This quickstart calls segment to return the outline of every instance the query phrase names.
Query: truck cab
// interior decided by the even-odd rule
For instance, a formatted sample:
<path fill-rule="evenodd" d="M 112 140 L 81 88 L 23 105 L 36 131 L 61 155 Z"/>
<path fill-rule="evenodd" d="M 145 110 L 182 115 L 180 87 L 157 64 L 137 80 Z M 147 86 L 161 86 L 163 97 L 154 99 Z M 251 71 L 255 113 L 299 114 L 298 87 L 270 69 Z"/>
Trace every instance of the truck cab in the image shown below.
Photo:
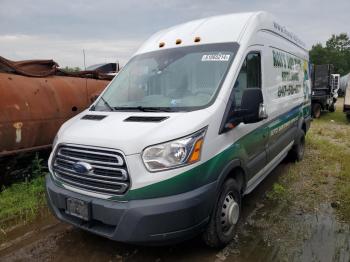
<path fill-rule="evenodd" d="M 91 107 L 65 123 L 57 134 L 49 161 L 50 173 L 45 181 L 49 206 L 58 219 L 99 235 L 121 242 L 145 244 L 166 244 L 184 240 L 200 234 L 208 245 L 215 247 L 225 245 L 233 238 L 242 208 L 242 197 L 250 193 L 289 153 L 297 162 L 303 158 L 305 135 L 309 128 L 311 117 L 311 102 L 308 53 L 303 42 L 292 32 L 266 12 L 255 12 L 224 15 L 196 20 L 160 31 L 146 41 L 117 75 Z"/>

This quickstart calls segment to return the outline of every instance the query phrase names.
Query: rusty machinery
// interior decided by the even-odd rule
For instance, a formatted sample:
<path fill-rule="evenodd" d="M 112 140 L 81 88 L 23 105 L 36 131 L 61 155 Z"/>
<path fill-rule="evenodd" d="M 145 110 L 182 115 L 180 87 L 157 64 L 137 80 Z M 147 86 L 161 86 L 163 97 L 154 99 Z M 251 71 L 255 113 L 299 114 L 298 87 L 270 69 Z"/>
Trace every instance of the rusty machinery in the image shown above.
<path fill-rule="evenodd" d="M 0 57 L 0 157 L 50 147 L 56 133 L 61 125 L 67 120 L 88 107 L 97 96 L 107 85 L 112 78 L 106 74 L 103 74 L 97 71 L 83 71 L 75 73 L 68 73 L 58 68 L 58 64 L 52 60 L 31 60 L 15 62 Z"/>

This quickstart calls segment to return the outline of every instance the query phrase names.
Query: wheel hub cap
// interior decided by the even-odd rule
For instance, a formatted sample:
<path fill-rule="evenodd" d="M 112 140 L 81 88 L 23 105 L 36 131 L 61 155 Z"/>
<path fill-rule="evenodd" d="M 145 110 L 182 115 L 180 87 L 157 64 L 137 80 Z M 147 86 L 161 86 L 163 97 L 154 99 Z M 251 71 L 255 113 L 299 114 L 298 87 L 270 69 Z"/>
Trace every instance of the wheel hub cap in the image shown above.
<path fill-rule="evenodd" d="M 222 208 L 221 213 L 221 222 L 223 230 L 223 231 L 227 231 L 238 222 L 239 216 L 239 206 L 237 202 L 233 198 L 232 194 L 228 194 L 225 198 Z"/>

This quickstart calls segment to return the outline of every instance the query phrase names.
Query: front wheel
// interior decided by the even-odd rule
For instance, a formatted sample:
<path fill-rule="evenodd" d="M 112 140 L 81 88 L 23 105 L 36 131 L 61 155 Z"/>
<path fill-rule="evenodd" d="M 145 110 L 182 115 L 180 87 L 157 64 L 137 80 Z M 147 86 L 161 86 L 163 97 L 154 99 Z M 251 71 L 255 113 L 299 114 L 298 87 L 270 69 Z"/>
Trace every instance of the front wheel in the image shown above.
<path fill-rule="evenodd" d="M 241 207 L 241 195 L 238 184 L 235 180 L 230 178 L 226 180 L 222 187 L 222 190 L 212 214 L 210 221 L 203 235 L 203 239 L 208 246 L 218 248 L 227 245 L 233 238 L 236 231 L 236 225 L 240 217 Z"/>

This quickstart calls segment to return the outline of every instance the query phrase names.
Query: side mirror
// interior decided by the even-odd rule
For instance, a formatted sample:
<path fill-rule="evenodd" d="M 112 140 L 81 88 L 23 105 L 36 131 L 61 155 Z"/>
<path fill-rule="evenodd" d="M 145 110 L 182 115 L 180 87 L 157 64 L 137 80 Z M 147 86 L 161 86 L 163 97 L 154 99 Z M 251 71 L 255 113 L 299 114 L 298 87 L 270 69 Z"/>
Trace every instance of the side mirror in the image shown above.
<path fill-rule="evenodd" d="M 263 103 L 263 96 L 262 92 L 260 88 L 248 88 L 244 90 L 242 97 L 240 109 L 236 109 L 230 113 L 230 119 L 226 123 L 223 130 L 228 130 L 233 128 L 241 123 L 249 124 L 247 123 L 255 123 L 267 118 L 267 114 L 265 105 Z"/>
<path fill-rule="evenodd" d="M 262 90 L 259 88 L 248 88 L 243 91 L 241 106 L 241 110 L 243 110 L 243 121 L 241 122 L 248 123 L 254 123 L 266 118 L 267 118 L 266 108 L 265 107 L 263 103 L 263 97 Z"/>

